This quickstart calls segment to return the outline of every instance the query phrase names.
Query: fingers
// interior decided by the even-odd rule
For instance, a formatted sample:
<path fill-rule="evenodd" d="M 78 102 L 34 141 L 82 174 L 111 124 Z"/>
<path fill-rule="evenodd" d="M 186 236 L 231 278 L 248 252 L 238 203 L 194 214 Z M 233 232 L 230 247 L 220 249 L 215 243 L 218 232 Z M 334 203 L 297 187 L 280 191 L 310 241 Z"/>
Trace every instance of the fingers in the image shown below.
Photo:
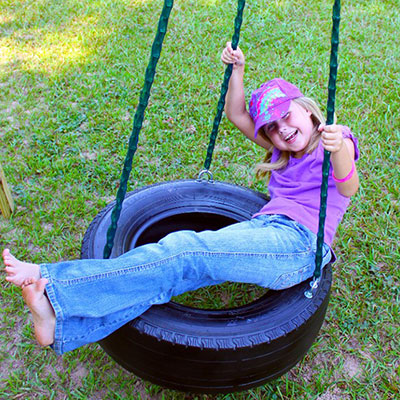
<path fill-rule="evenodd" d="M 221 57 L 221 61 L 226 64 L 244 65 L 244 57 L 239 47 L 235 50 L 233 50 L 231 43 L 232 42 L 227 42 L 226 46 L 223 51 Z"/>
<path fill-rule="evenodd" d="M 334 133 L 342 133 L 341 127 L 335 124 L 328 125 L 322 124 L 320 126 L 320 130 L 325 131 L 323 132 Z"/>
<path fill-rule="evenodd" d="M 341 127 L 335 124 L 329 125 L 322 124 L 317 128 L 321 133 L 321 139 L 324 149 L 330 152 L 337 152 L 342 148 L 343 144 L 343 136 Z"/>
<path fill-rule="evenodd" d="M 318 128 L 318 129 L 320 132 L 333 133 L 338 133 L 342 134 L 342 130 L 340 126 L 335 124 L 328 125 L 324 124 L 320 124 Z"/>
<path fill-rule="evenodd" d="M 225 48 L 222 53 L 221 57 L 221 61 L 226 64 L 233 64 L 236 62 L 236 58 L 234 56 L 229 50 L 230 49 Z"/>
<path fill-rule="evenodd" d="M 236 62 L 236 58 L 235 53 L 231 46 L 231 44 L 232 43 L 228 42 L 222 53 L 221 58 L 222 62 L 223 62 L 226 64 L 233 64 Z"/>

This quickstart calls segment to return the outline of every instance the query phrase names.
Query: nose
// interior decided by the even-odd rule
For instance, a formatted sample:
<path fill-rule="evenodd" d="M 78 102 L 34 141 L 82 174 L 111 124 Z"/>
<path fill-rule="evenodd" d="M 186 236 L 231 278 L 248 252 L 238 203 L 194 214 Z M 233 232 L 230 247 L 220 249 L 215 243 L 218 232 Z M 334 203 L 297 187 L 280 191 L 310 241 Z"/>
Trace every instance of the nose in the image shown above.
<path fill-rule="evenodd" d="M 287 132 L 288 131 L 288 127 L 284 121 L 278 121 L 278 130 L 280 134 L 283 134 Z"/>

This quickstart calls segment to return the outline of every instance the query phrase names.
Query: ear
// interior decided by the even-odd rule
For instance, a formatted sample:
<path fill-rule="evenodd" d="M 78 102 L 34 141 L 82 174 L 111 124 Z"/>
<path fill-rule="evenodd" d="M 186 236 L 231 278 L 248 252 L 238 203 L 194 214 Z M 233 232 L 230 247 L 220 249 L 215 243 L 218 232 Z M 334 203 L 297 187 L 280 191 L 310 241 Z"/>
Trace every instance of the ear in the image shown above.
<path fill-rule="evenodd" d="M 312 114 L 312 112 L 307 109 L 305 109 L 306 112 L 308 116 L 311 116 Z"/>

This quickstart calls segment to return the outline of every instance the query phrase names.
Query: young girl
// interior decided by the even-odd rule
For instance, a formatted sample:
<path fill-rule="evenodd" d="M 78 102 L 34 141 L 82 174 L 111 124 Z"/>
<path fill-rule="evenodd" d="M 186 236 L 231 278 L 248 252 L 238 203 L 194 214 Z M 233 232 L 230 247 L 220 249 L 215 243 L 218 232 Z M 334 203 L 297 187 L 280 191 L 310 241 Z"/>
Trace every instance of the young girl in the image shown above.
<path fill-rule="evenodd" d="M 357 142 L 347 127 L 336 125 L 324 126 L 322 114 L 313 101 L 304 97 L 297 87 L 281 79 L 272 79 L 253 92 L 250 103 L 250 113 L 246 110 L 243 85 L 244 57 L 240 49 L 233 51 L 229 42 L 222 54 L 222 62 L 234 65 L 227 95 L 226 112 L 229 119 L 249 138 L 267 150 L 266 162 L 258 167 L 261 174 L 270 173 L 269 189 L 271 200 L 251 220 L 234 224 L 217 231 L 182 231 L 171 233 L 157 243 L 143 245 L 113 259 L 78 260 L 38 265 L 19 261 L 6 248 L 3 253 L 7 281 L 21 287 L 23 296 L 32 313 L 36 339 L 43 346 L 51 345 L 58 354 L 101 339 L 144 312 L 153 305 L 168 302 L 173 296 L 205 286 L 230 281 L 253 283 L 277 290 L 295 285 L 312 276 L 315 268 L 316 237 L 318 222 L 321 175 L 324 148 L 332 152 L 331 162 L 333 171 L 329 178 L 326 230 L 322 266 L 326 265 L 332 258 L 330 246 L 336 229 L 349 203 L 349 197 L 357 191 L 359 178 L 353 161 L 358 157 Z"/>

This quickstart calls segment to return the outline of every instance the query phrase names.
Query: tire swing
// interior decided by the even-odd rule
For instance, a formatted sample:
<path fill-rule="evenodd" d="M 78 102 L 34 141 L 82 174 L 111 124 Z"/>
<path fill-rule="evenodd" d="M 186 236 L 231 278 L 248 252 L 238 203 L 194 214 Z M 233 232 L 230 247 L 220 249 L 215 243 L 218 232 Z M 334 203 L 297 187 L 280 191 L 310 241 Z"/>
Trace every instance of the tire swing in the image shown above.
<path fill-rule="evenodd" d="M 321 192 L 321 206 L 315 271 L 313 279 L 281 291 L 269 290 L 265 295 L 249 304 L 237 308 L 218 310 L 197 309 L 172 302 L 152 307 L 143 314 L 100 341 L 100 345 L 118 363 L 139 377 L 165 387 L 182 391 L 202 393 L 226 393 L 246 390 L 281 376 L 302 359 L 314 341 L 323 322 L 328 304 L 332 277 L 330 263 L 321 271 L 323 238 L 327 199 L 327 185 L 330 153 L 325 151 Z M 158 241 L 168 233 L 183 229 L 199 231 L 206 229 L 218 229 L 233 223 L 248 219 L 269 200 L 265 195 L 236 185 L 213 181 L 209 168 L 232 68 L 227 66 L 204 169 L 198 179 L 167 182 L 144 187 L 126 194 L 126 190 L 143 118 L 168 22 L 174 0 L 165 0 L 153 46 L 144 86 L 134 120 L 134 124 L 116 201 L 110 204 L 95 217 L 84 236 L 81 254 L 82 258 L 101 258 L 116 257 L 139 245 Z M 333 12 L 332 48 L 331 52 L 327 124 L 333 123 L 337 67 L 338 31 L 340 19 L 340 0 L 335 0 Z M 239 0 L 232 45 L 237 47 L 245 0 Z M 205 174 L 210 179 L 202 179 Z"/>

